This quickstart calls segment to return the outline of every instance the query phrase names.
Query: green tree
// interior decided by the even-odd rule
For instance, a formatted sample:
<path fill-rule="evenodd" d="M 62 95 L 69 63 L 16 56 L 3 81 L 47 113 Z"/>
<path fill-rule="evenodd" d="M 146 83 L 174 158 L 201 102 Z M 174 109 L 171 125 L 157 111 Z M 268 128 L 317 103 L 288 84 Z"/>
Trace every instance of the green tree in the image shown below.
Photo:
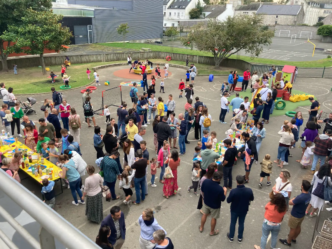
<path fill-rule="evenodd" d="M 215 20 L 211 20 L 206 24 L 199 24 L 193 27 L 189 33 L 187 38 L 183 39 L 183 43 L 190 44 L 192 41 L 198 50 L 211 52 L 214 57 L 215 67 L 218 68 L 221 62 L 232 55 L 242 50 L 253 56 L 258 56 L 262 51 L 264 46 L 271 44 L 274 35 L 271 31 L 263 29 L 263 24 L 262 17 L 258 15 L 253 16 L 245 16 L 229 17 L 226 21 L 222 22 Z"/>
<path fill-rule="evenodd" d="M 0 37 L 7 30 L 9 25 L 13 25 L 18 26 L 22 23 L 21 18 L 27 9 L 30 8 L 37 11 L 49 10 L 52 6 L 51 0 L 14 0 L 16 1 L 10 0 L 0 0 Z M 8 67 L 7 62 L 8 54 L 4 50 L 4 40 L 0 38 L 0 50 L 3 71 L 8 71 Z M 12 44 L 8 44 L 9 46 Z"/>
<path fill-rule="evenodd" d="M 205 4 L 209 5 L 210 4 L 210 0 L 203 0 Z"/>
<path fill-rule="evenodd" d="M 123 39 L 124 43 L 125 41 L 126 36 L 129 32 L 128 30 L 129 28 L 128 23 L 123 23 L 122 25 L 121 23 L 117 29 L 118 34 L 123 36 L 124 41 Z"/>
<path fill-rule="evenodd" d="M 313 26 L 319 27 L 324 25 L 324 23 L 320 21 L 318 22 Z"/>
<path fill-rule="evenodd" d="M 165 32 L 165 35 L 169 37 L 175 37 L 179 32 L 178 33 L 177 28 L 173 27 L 168 28 Z"/>
<path fill-rule="evenodd" d="M 46 74 L 44 58 L 44 49 L 59 51 L 64 51 L 67 49 L 62 46 L 70 44 L 71 33 L 67 27 L 62 27 L 61 21 L 63 17 L 60 15 L 53 14 L 52 11 L 42 11 L 38 12 L 29 8 L 21 19 L 22 21 L 21 26 L 10 25 L 1 37 L 1 39 L 16 43 L 5 50 L 6 53 L 19 52 L 23 52 L 29 54 L 38 54 L 40 57 L 40 61 L 42 68 L 43 74 Z"/>
<path fill-rule="evenodd" d="M 189 12 L 190 19 L 199 19 L 201 16 L 203 12 L 203 8 L 200 3 L 199 1 L 194 8 Z"/>
<path fill-rule="evenodd" d="M 317 34 L 322 36 L 325 37 L 331 37 L 332 35 L 332 25 L 323 25 L 319 27 L 317 31 Z"/>

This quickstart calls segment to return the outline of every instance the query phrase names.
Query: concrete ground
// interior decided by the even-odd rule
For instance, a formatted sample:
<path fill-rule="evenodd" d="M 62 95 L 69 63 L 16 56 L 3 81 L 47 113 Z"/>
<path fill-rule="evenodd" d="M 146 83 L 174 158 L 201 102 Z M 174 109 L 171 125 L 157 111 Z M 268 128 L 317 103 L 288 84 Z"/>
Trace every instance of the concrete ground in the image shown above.
<path fill-rule="evenodd" d="M 157 179 L 157 188 L 148 187 L 148 195 L 145 201 L 138 206 L 126 206 L 122 202 L 125 193 L 117 187 L 115 192 L 121 196 L 119 201 L 104 202 L 104 218 L 108 215 L 112 206 L 119 205 L 125 215 L 127 229 L 126 240 L 123 248 L 130 249 L 139 248 L 138 240 L 140 235 L 140 228 L 137 221 L 142 212 L 146 208 L 153 208 L 156 212 L 155 217 L 160 225 L 164 227 L 176 248 L 214 248 L 218 247 L 225 248 L 253 248 L 253 244 L 260 244 L 261 228 L 264 217 L 264 207 L 269 200 L 268 194 L 272 189 L 264 184 L 262 189 L 258 188 L 260 168 L 260 164 L 254 164 L 252 168 L 250 182 L 245 186 L 253 189 L 255 200 L 250 204 L 250 209 L 246 218 L 243 243 L 229 243 L 226 237 L 230 222 L 230 205 L 222 202 L 221 214 L 216 227 L 220 232 L 219 236 L 209 237 L 210 219 L 209 217 L 203 233 L 199 233 L 198 228 L 202 216 L 196 208 L 198 200 L 197 196 L 187 192 L 187 188 L 191 183 L 192 154 L 197 143 L 194 139 L 194 135 L 192 131 L 189 136 L 190 143 L 186 149 L 187 153 L 181 157 L 181 164 L 178 170 L 178 184 L 180 189 L 177 195 L 167 200 L 162 195 L 162 186 Z M 220 110 L 220 90 L 221 82 L 227 78 L 216 76 L 213 83 L 208 82 L 208 77 L 202 76 L 195 79 L 194 97 L 198 96 L 208 107 L 213 120 L 211 130 L 217 132 L 218 140 L 224 139 L 225 132 L 229 127 L 231 114 L 227 114 L 226 118 L 227 124 L 222 124 L 218 122 Z M 70 190 L 65 189 L 63 194 L 56 197 L 56 211 L 94 241 L 100 225 L 88 222 L 85 216 L 85 207 L 81 205 L 77 207 L 71 204 L 72 198 Z M 305 79 L 299 78 L 294 85 L 294 89 L 298 89 L 315 95 L 318 99 L 324 112 L 332 111 L 331 105 L 332 101 L 330 91 L 332 84 L 330 80 L 320 79 Z M 276 159 L 279 136 L 277 134 L 284 120 L 290 118 L 285 116 L 271 117 L 270 124 L 265 125 L 267 135 L 259 154 L 260 161 L 266 153 L 271 154 L 272 159 Z M 186 75 L 184 70 L 171 67 L 172 76 L 165 81 L 165 94 L 156 93 L 156 97 L 161 96 L 166 100 L 169 94 L 173 94 L 177 106 L 176 115 L 184 111 L 185 98 L 178 99 L 178 81 Z M 284 167 L 290 170 L 293 188 L 292 197 L 299 194 L 302 179 L 312 180 L 308 170 L 303 170 L 295 160 L 300 158 L 301 150 L 297 148 L 291 151 L 292 156 L 289 160 L 289 165 Z M 113 87 L 118 86 L 121 81 L 127 81 L 113 76 L 113 72 L 127 67 L 119 67 L 115 68 L 108 68 L 98 71 L 102 83 L 109 79 L 111 86 L 99 86 L 97 91 L 92 94 L 92 103 L 95 108 L 101 105 L 101 91 Z M 81 133 L 81 148 L 84 158 L 88 164 L 95 165 L 96 153 L 93 147 L 93 128 L 89 128 L 84 124 Z M 303 230 L 296 243 L 291 248 L 310 248 L 315 218 L 306 217 L 303 223 Z M 63 93 L 69 104 L 77 109 L 82 118 L 83 114 L 80 89 L 74 89 Z M 38 101 L 35 107 L 37 114 L 29 117 L 35 121 L 42 116 L 40 109 L 42 101 L 46 98 L 51 98 L 51 93 L 34 96 Z M 153 148 L 153 135 L 152 126 L 148 125 L 145 137 L 151 158 L 155 156 Z M 27 178 L 21 183 L 39 197 L 41 186 L 32 180 Z M 235 176 L 244 174 L 244 164 L 240 161 L 233 169 L 233 186 L 235 187 Z M 290 211 L 287 212 L 278 238 L 285 238 L 289 231 L 287 224 Z M 129 92 L 130 87 L 122 87 L 123 100 L 130 104 Z M 278 177 L 280 170 L 274 163 L 273 172 L 271 177 L 272 183 Z M 106 126 L 104 117 L 96 116 L 97 124 L 103 128 Z M 297 109 L 303 112 L 304 118 L 308 118 L 307 107 Z M 111 117 L 116 117 L 116 107 L 111 107 Z M 276 247 L 285 248 L 279 242 Z M 23 101 L 27 96 L 18 96 Z M 56 191 L 60 190 L 60 186 L 56 186 Z M 157 90 L 160 81 L 157 79 Z M 110 93 L 110 96 L 115 97 L 115 94 Z M 139 88 L 139 94 L 143 89 Z M 135 195 L 131 198 L 135 201 Z M 123 154 L 121 150 L 121 159 Z M 159 178 L 159 169 L 157 174 Z"/>

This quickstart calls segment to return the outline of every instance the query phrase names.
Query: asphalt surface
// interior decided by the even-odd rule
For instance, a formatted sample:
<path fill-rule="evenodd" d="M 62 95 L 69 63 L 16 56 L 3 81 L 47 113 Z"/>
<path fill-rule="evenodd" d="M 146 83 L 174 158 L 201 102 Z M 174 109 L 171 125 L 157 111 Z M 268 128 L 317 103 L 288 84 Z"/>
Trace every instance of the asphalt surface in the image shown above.
<path fill-rule="evenodd" d="M 199 234 L 198 227 L 202 216 L 196 208 L 198 200 L 197 196 L 187 192 L 187 188 L 191 183 L 192 154 L 197 143 L 194 139 L 194 133 L 190 132 L 188 139 L 192 142 L 186 148 L 187 153 L 181 157 L 181 164 L 178 170 L 178 184 L 181 189 L 176 196 L 166 199 L 162 196 L 162 187 L 157 178 L 157 188 L 148 188 L 148 195 L 145 201 L 138 206 L 127 206 L 122 203 L 124 192 L 116 186 L 116 193 L 122 196 L 119 201 L 103 202 L 104 218 L 108 215 L 112 206 L 119 205 L 124 213 L 127 227 L 126 241 L 123 248 L 128 249 L 139 248 L 140 228 L 137 221 L 142 212 L 146 208 L 153 208 L 155 212 L 155 217 L 160 225 L 164 227 L 176 248 L 253 248 L 253 244 L 260 244 L 261 228 L 264 217 L 264 207 L 269 200 L 268 194 L 272 189 L 264 184 L 262 189 L 258 188 L 260 169 L 259 163 L 253 165 L 250 177 L 250 183 L 245 186 L 253 189 L 255 198 L 246 217 L 243 244 L 231 243 L 226 238 L 230 223 L 230 204 L 222 203 L 220 219 L 218 219 L 216 228 L 221 232 L 218 236 L 209 237 L 210 218 L 207 219 L 204 232 Z M 231 114 L 226 115 L 226 125 L 218 122 L 220 110 L 220 90 L 221 82 L 227 78 L 216 76 L 213 83 L 208 82 L 208 77 L 202 76 L 195 79 L 195 92 L 194 97 L 198 96 L 208 107 L 213 120 L 211 130 L 217 132 L 217 137 L 219 141 L 225 137 L 225 132 L 229 127 Z M 72 198 L 70 189 L 64 189 L 64 193 L 56 197 L 56 211 L 94 241 L 100 225 L 88 222 L 85 216 L 85 207 L 81 205 L 77 207 L 71 204 Z M 330 90 L 332 85 L 331 80 L 319 79 L 303 79 L 299 78 L 293 87 L 315 95 L 318 99 L 324 112 L 332 112 L 332 102 Z M 291 119 L 283 115 L 270 118 L 270 124 L 266 125 L 266 137 L 260 150 L 259 159 L 260 161 L 266 153 L 270 154 L 272 159 L 276 159 L 279 136 L 277 134 L 285 119 Z M 176 115 L 184 111 L 185 98 L 178 99 L 179 92 L 178 88 L 179 80 L 185 76 L 185 70 L 171 67 L 170 70 L 173 74 L 170 78 L 165 80 L 165 94 L 155 94 L 167 100 L 168 94 L 173 94 L 176 104 Z M 312 179 L 308 170 L 303 170 L 296 161 L 301 155 L 301 149 L 297 148 L 291 151 L 292 156 L 289 160 L 289 165 L 284 167 L 290 170 L 293 189 L 292 196 L 300 195 L 300 187 L 302 179 Z M 100 82 L 110 81 L 110 86 L 101 86 L 91 95 L 94 108 L 101 106 L 101 91 L 118 86 L 121 81 L 128 81 L 113 76 L 113 72 L 127 67 L 99 69 Z M 94 130 L 83 123 L 81 134 L 81 148 L 84 158 L 88 164 L 95 165 L 96 153 L 93 146 L 93 138 Z M 302 226 L 302 232 L 297 240 L 297 244 L 293 244 L 291 248 L 310 248 L 315 219 L 306 217 Z M 83 116 L 82 103 L 80 89 L 67 90 L 63 93 L 69 104 L 77 109 L 82 118 Z M 34 107 L 38 114 L 29 117 L 35 121 L 42 116 L 40 109 L 43 100 L 51 97 L 51 93 L 34 96 L 38 101 Z M 152 126 L 148 125 L 145 138 L 151 157 L 155 156 L 153 142 L 153 135 Z M 29 178 L 21 182 L 25 187 L 40 197 L 41 186 Z M 244 164 L 240 161 L 233 167 L 233 187 L 235 187 L 235 176 L 244 174 Z M 287 223 L 290 211 L 286 215 L 282 224 L 279 238 L 285 238 L 289 231 Z M 129 92 L 130 87 L 122 87 L 123 100 L 130 104 Z M 281 170 L 274 164 L 271 180 L 274 182 Z M 105 117 L 96 116 L 97 125 L 105 129 Z M 109 93 L 108 98 L 118 101 L 118 90 Z M 297 109 L 302 112 L 306 120 L 308 116 L 307 107 Z M 111 107 L 111 117 L 116 117 L 116 107 Z M 285 248 L 279 242 L 276 247 Z M 156 89 L 159 89 L 159 80 L 157 80 Z M 23 100 L 28 96 L 17 96 Z M 56 192 L 60 191 L 60 186 L 56 186 Z M 139 93 L 142 93 L 142 88 L 139 88 Z M 248 89 L 248 96 L 252 95 Z M 134 195 L 131 200 L 136 200 Z M 235 239 L 238 234 L 236 229 Z M 121 162 L 123 154 L 121 150 Z M 159 178 L 159 169 L 157 174 Z"/>

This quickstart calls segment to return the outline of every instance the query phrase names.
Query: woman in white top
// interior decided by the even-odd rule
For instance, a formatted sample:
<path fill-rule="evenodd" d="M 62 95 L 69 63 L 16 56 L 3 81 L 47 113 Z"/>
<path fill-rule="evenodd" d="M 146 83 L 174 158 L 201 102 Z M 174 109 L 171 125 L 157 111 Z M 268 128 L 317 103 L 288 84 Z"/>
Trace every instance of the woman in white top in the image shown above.
<path fill-rule="evenodd" d="M 149 108 L 149 114 L 148 119 L 151 120 L 151 112 L 153 116 L 153 120 L 154 120 L 156 113 L 156 103 L 157 105 L 155 95 L 154 93 L 151 93 L 149 100 L 148 98 Z"/>
<path fill-rule="evenodd" d="M 328 164 L 324 164 L 324 165 L 320 167 L 319 171 L 314 174 L 311 184 L 312 184 L 312 188 L 310 204 L 308 206 L 306 210 L 306 215 L 310 214 L 309 215 L 309 217 L 313 217 L 317 216 L 317 215 L 316 211 L 321 209 L 323 207 L 325 200 L 322 198 L 316 195 L 320 193 L 317 190 L 315 193 L 316 187 L 317 189 L 318 184 L 324 184 L 324 180 L 325 182 L 327 179 L 327 184 L 332 187 L 331 176 L 330 178 L 331 172 L 331 166 Z M 311 213 L 310 211 L 312 207 L 313 208 Z"/>
<path fill-rule="evenodd" d="M 251 89 L 252 87 L 252 86 L 256 81 L 259 77 L 257 71 L 255 71 L 252 76 L 251 79 Z"/>
<path fill-rule="evenodd" d="M 212 123 L 212 119 L 210 114 L 208 114 L 208 110 L 207 108 L 203 108 L 199 123 L 199 124 L 201 127 L 201 138 L 203 138 L 203 131 L 206 130 L 209 132 L 210 132 L 210 126 L 206 127 L 203 125 L 204 121 L 206 118 L 210 119 L 210 124 Z"/>
<path fill-rule="evenodd" d="M 280 167 L 283 168 L 283 164 L 285 160 L 285 155 L 290 146 L 295 142 L 293 133 L 292 133 L 291 129 L 288 125 L 284 125 L 282 130 L 277 133 L 281 136 L 281 139 L 279 141 L 278 153 L 277 160 L 274 161 L 274 163 L 277 163 L 279 168 Z"/>
<path fill-rule="evenodd" d="M 84 200 L 85 196 L 87 196 L 86 201 L 86 215 L 89 221 L 98 223 L 99 224 L 103 219 L 103 212 L 102 189 L 101 187 L 103 183 L 103 180 L 100 174 L 94 174 L 95 170 L 94 166 L 89 165 L 85 168 L 89 176 L 85 179 L 85 186 L 82 199 Z"/>
<path fill-rule="evenodd" d="M 130 176 L 129 173 L 125 169 L 122 174 L 120 179 L 119 184 L 120 189 L 124 189 L 123 190 L 125 194 L 125 200 L 122 202 L 129 205 L 131 201 L 130 199 L 133 194 L 132 190 L 131 189 L 131 184 L 133 177 L 134 179 L 135 171 L 137 170 L 132 170 Z"/>
<path fill-rule="evenodd" d="M 8 92 L 9 104 L 10 102 L 9 106 L 14 106 L 16 102 L 17 99 L 16 98 L 14 94 L 13 93 L 13 88 L 11 87 L 8 88 Z"/>
<path fill-rule="evenodd" d="M 131 167 L 135 162 L 135 154 L 134 147 L 129 139 L 126 139 L 123 145 L 124 157 L 124 167 L 128 165 L 129 166 Z"/>
<path fill-rule="evenodd" d="M 280 173 L 278 178 L 276 179 L 276 183 L 273 187 L 272 190 L 274 194 L 280 193 L 284 196 L 286 201 L 287 209 L 288 211 L 288 206 L 289 200 L 291 196 L 292 190 L 292 185 L 289 180 L 291 176 L 289 171 L 286 169 L 282 169 Z"/>

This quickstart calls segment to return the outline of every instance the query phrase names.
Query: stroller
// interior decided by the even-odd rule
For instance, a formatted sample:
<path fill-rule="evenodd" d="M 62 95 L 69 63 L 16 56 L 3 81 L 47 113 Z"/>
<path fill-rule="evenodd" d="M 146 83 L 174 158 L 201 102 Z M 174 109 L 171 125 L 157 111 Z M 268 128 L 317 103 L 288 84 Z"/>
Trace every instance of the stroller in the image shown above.
<path fill-rule="evenodd" d="M 36 102 L 36 99 L 32 98 L 33 97 L 29 97 L 28 96 L 27 101 L 23 102 L 21 102 L 21 107 L 25 115 L 29 115 L 30 113 L 37 114 L 35 110 L 32 108 L 32 104 L 33 106 Z"/>

